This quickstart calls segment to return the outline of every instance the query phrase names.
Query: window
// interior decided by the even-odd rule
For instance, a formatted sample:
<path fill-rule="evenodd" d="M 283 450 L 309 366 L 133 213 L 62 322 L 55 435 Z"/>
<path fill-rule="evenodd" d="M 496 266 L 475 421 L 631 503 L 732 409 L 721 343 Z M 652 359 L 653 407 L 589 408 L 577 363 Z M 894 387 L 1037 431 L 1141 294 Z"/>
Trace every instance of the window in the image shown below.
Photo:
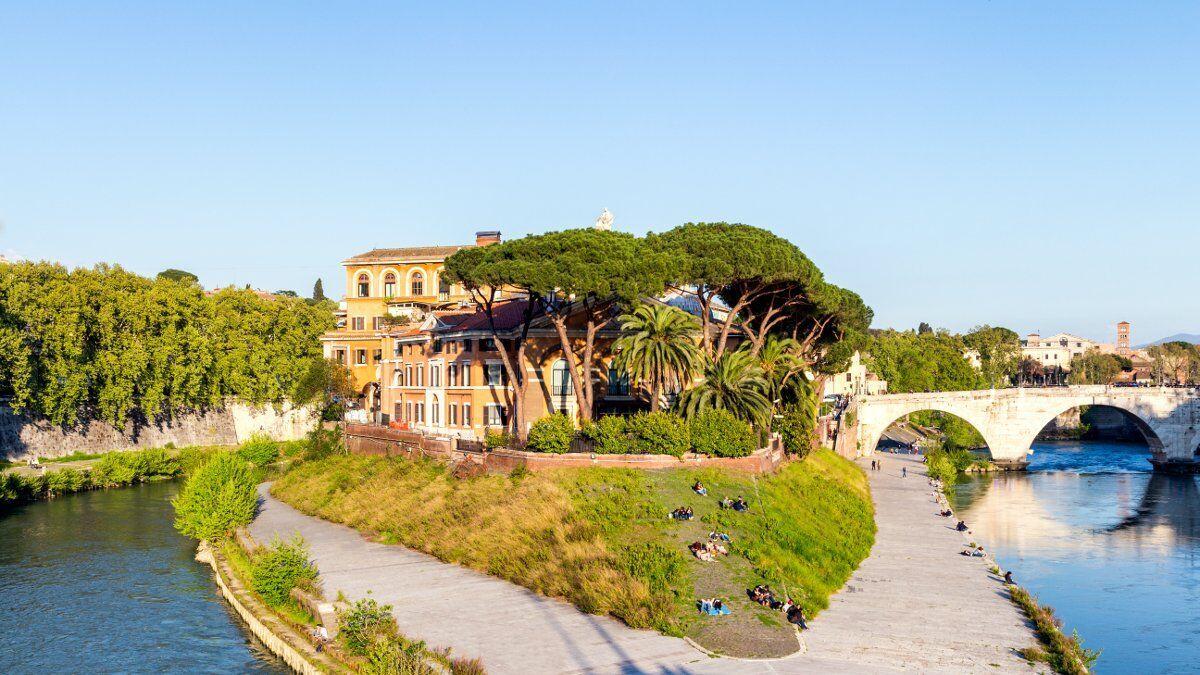
<path fill-rule="evenodd" d="M 472 347 L 473 341 L 469 339 L 462 341 L 462 352 L 472 352 Z"/>
<path fill-rule="evenodd" d="M 346 355 L 347 353 L 345 349 L 335 349 L 333 358 L 339 363 L 346 364 Z"/>
<path fill-rule="evenodd" d="M 434 339 L 432 342 L 432 349 L 433 353 L 439 354 L 443 352 L 443 344 L 442 340 L 438 339 Z"/>
<path fill-rule="evenodd" d="M 446 282 L 442 275 L 438 275 L 438 280 L 439 284 L 438 295 L 438 300 L 448 300 L 450 293 L 450 284 Z"/>
<path fill-rule="evenodd" d="M 431 406 L 430 413 L 430 420 L 432 425 L 441 426 L 440 412 L 441 408 L 440 403 L 435 399 Z"/>
<path fill-rule="evenodd" d="M 370 277 L 365 272 L 357 277 L 357 283 L 358 297 L 363 297 L 361 298 L 369 297 L 370 293 Z"/>
<path fill-rule="evenodd" d="M 471 427 L 471 403 L 463 403 L 462 408 L 462 425 L 465 427 Z"/>
<path fill-rule="evenodd" d="M 430 375 L 430 387 L 440 387 L 441 385 L 440 379 L 441 369 L 439 365 L 431 364 L 429 373 Z"/>
<path fill-rule="evenodd" d="M 460 367 L 462 378 L 462 386 L 471 386 L 470 377 L 470 362 L 462 362 Z"/>
<path fill-rule="evenodd" d="M 357 349 L 355 355 L 355 361 L 356 365 L 367 365 L 367 353 L 365 349 Z"/>
<path fill-rule="evenodd" d="M 379 363 L 382 359 L 382 349 L 378 349 L 373 351 L 373 355 L 372 363 Z"/>
<path fill-rule="evenodd" d="M 500 386 L 504 384 L 504 374 L 503 365 L 499 363 L 487 363 L 485 369 L 486 383 L 490 386 Z"/>
<path fill-rule="evenodd" d="M 422 401 L 415 404 L 416 412 L 416 417 L 415 421 L 422 424 L 425 420 L 425 405 Z"/>
<path fill-rule="evenodd" d="M 406 418 L 405 416 L 406 421 L 413 421 L 414 408 L 413 404 L 410 400 L 406 405 L 407 413 Z"/>
<path fill-rule="evenodd" d="M 403 408 L 402 403 L 396 402 L 394 405 L 394 418 L 398 421 L 403 419 Z"/>
<path fill-rule="evenodd" d="M 423 364 L 418 364 L 416 373 L 417 381 L 416 386 L 420 387 L 424 387 L 424 368 Z"/>
<path fill-rule="evenodd" d="M 571 379 L 568 365 L 565 359 L 560 359 L 554 363 L 552 368 L 551 381 L 551 389 L 552 395 L 559 396 L 568 396 L 572 392 Z"/>
<path fill-rule="evenodd" d="M 403 386 L 403 372 L 397 369 L 393 373 L 392 387 L 399 387 Z M 399 416 L 399 413 L 396 414 Z"/>
<path fill-rule="evenodd" d="M 377 331 L 381 330 L 384 326 L 384 317 L 380 317 L 376 316 L 378 317 L 373 317 L 372 322 L 373 330 Z"/>
<path fill-rule="evenodd" d="M 405 364 L 405 379 L 404 381 L 406 386 L 413 386 L 413 368 L 412 364 Z"/>
<path fill-rule="evenodd" d="M 506 412 L 504 406 L 499 404 L 486 404 L 484 412 L 484 426 L 502 426 L 506 424 Z"/>
<path fill-rule="evenodd" d="M 610 367 L 608 373 L 608 385 L 607 396 L 629 396 L 629 377 L 626 372 Z"/>
<path fill-rule="evenodd" d="M 497 351 L 496 347 L 496 343 L 494 338 L 486 338 L 480 340 L 480 351 L 488 352 L 492 352 Z"/>
<path fill-rule="evenodd" d="M 457 380 L 458 368 L 456 363 L 449 363 L 447 366 L 447 374 L 448 386 L 453 387 L 458 386 Z"/>
<path fill-rule="evenodd" d="M 365 317 L 352 317 L 351 324 L 352 330 L 361 331 L 365 329 Z"/>
<path fill-rule="evenodd" d="M 412 274 L 410 284 L 410 295 L 415 296 L 420 296 L 424 295 L 424 279 L 422 271 L 417 271 Z"/>
<path fill-rule="evenodd" d="M 393 357 L 400 357 L 402 353 L 402 346 L 398 341 L 393 344 Z"/>
<path fill-rule="evenodd" d="M 384 276 L 383 295 L 386 297 L 395 297 L 396 293 L 396 279 L 395 274 L 389 272 Z"/>
<path fill-rule="evenodd" d="M 846 376 L 846 381 L 848 382 L 852 381 L 852 375 L 851 373 L 847 373 Z"/>

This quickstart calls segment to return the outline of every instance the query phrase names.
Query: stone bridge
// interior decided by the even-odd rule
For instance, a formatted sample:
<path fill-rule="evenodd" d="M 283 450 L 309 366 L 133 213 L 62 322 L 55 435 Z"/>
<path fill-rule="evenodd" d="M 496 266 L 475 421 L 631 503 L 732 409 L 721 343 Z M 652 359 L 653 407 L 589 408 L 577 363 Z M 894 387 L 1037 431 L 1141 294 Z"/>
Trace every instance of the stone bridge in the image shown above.
<path fill-rule="evenodd" d="M 994 390 L 861 396 L 857 400 L 856 422 L 859 453 L 872 453 L 883 433 L 892 423 L 913 412 L 932 410 L 954 414 L 973 425 L 985 439 L 995 463 L 1010 468 L 1024 468 L 1032 443 L 1045 426 L 1059 415 L 1079 406 L 1109 406 L 1126 412 L 1144 436 L 1152 453 L 1152 462 L 1157 470 L 1195 472 L 1197 447 L 1200 442 L 1200 391 L 1195 389 L 1115 387 L 1101 385 L 1041 388 L 1015 388 Z"/>

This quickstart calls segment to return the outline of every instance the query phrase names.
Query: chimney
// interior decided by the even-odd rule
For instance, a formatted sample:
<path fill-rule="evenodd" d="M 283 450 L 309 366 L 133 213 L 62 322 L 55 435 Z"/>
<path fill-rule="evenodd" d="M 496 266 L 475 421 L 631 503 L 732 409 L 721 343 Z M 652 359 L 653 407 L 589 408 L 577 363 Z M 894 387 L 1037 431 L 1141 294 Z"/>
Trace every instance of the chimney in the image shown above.
<path fill-rule="evenodd" d="M 493 244 L 500 243 L 501 239 L 501 235 L 500 231 L 480 231 L 476 233 L 476 246 L 485 246 Z"/>

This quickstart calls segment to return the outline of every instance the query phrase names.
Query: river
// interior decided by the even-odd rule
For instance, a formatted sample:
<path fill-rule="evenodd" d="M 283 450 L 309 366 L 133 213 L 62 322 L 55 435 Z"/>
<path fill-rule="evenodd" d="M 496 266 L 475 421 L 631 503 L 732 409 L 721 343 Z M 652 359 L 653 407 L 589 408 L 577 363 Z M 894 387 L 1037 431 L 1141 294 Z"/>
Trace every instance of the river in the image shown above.
<path fill-rule="evenodd" d="M 288 673 L 289 669 L 246 632 L 227 604 L 217 595 L 210 568 L 193 561 L 196 544 L 173 531 L 171 500 L 179 486 L 172 481 L 83 493 L 11 508 L 0 514 L 0 596 L 3 600 L 3 629 L 0 633 L 0 653 L 5 654 L 4 673 L 127 672 Z"/>
<path fill-rule="evenodd" d="M 1077 629 L 1087 647 L 1104 649 L 1095 671 L 1102 673 L 1167 673 L 1200 672 L 1200 478 L 1151 473 L 1145 445 L 1097 441 L 1035 443 L 1028 472 L 965 477 L 956 486 L 953 500 L 957 514 L 971 526 L 973 537 L 1043 603 L 1054 607 L 1068 630 Z"/>

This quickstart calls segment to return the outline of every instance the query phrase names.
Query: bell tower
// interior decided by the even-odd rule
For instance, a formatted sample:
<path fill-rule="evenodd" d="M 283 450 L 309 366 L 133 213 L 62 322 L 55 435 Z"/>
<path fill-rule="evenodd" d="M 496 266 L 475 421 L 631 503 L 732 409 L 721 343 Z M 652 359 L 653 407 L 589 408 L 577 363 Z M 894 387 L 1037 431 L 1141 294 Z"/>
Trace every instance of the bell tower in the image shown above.
<path fill-rule="evenodd" d="M 1117 324 L 1117 333 L 1116 350 L 1119 355 L 1129 357 L 1132 353 L 1130 342 L 1130 323 L 1123 321 Z"/>

